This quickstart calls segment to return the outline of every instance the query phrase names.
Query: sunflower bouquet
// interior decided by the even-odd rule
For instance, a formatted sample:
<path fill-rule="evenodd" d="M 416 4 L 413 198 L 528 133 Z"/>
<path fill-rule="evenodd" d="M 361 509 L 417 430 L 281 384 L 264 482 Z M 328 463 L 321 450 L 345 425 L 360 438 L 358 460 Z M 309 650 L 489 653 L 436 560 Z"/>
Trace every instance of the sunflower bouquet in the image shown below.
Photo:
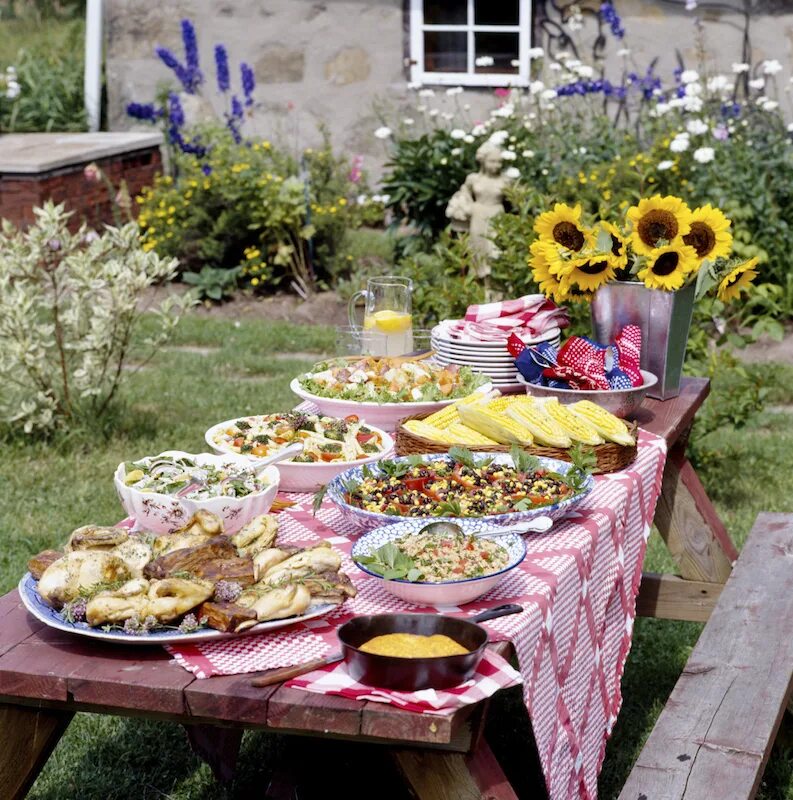
<path fill-rule="evenodd" d="M 730 258 L 732 247 L 731 223 L 721 211 L 708 204 L 693 210 L 679 197 L 655 195 L 628 209 L 623 229 L 608 220 L 598 220 L 588 225 L 583 218 L 580 204 L 573 207 L 559 203 L 536 219 L 534 229 L 538 237 L 530 247 L 530 266 L 542 292 L 559 303 L 579 300 L 588 301 L 599 287 L 615 280 L 643 282 L 650 289 L 674 291 L 695 282 L 697 300 L 716 286 L 718 298 L 724 302 L 737 298 L 756 276 L 757 257 L 747 260 Z"/>

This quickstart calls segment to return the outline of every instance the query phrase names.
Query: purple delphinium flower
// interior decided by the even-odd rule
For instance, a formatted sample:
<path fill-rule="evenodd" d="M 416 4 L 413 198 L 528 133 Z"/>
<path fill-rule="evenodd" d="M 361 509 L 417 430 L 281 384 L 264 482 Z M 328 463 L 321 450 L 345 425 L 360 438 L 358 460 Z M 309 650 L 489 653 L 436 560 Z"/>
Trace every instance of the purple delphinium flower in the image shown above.
<path fill-rule="evenodd" d="M 218 88 L 221 93 L 226 93 L 230 87 L 230 79 L 228 59 L 228 55 L 226 49 L 223 45 L 219 44 L 215 46 L 214 53 Z"/>
<path fill-rule="evenodd" d="M 204 164 L 201 168 L 204 175 L 207 176 L 211 175 L 212 171 L 212 167 L 208 164 Z"/>
<path fill-rule="evenodd" d="M 181 23 L 182 39 L 184 44 L 186 64 L 189 71 L 200 75 L 198 50 L 196 33 L 192 22 L 188 19 L 183 19 Z"/>
<path fill-rule="evenodd" d="M 158 47 L 154 49 L 157 55 L 169 69 L 171 69 L 185 91 L 189 93 L 194 93 L 193 78 L 188 69 L 182 65 L 171 51 L 163 47 Z"/>
<path fill-rule="evenodd" d="M 244 111 L 243 106 L 240 100 L 236 95 L 232 95 L 231 102 L 231 116 L 236 119 L 242 119 L 244 116 Z"/>
<path fill-rule="evenodd" d="M 168 96 L 168 116 L 170 124 L 178 129 L 185 125 L 185 120 L 184 111 L 178 95 L 171 91 Z"/>
<path fill-rule="evenodd" d="M 194 25 L 189 20 L 185 19 L 181 21 L 182 37 L 185 53 L 186 65 L 182 64 L 170 50 L 164 47 L 155 47 L 155 52 L 167 67 L 173 71 L 185 91 L 190 94 L 194 94 L 203 82 L 203 75 L 200 69 L 197 42 Z"/>
<path fill-rule="evenodd" d="M 162 110 L 156 107 L 151 103 L 143 104 L 134 102 L 128 104 L 126 109 L 127 115 L 133 118 L 154 123 L 158 118 L 162 116 Z"/>
<path fill-rule="evenodd" d="M 600 7 L 600 15 L 604 22 L 608 24 L 613 35 L 618 39 L 622 40 L 625 34 L 625 30 L 622 25 L 622 21 L 611 1 L 607 1 L 602 3 Z"/>
<path fill-rule="evenodd" d="M 253 70 L 246 62 L 241 62 L 240 67 L 242 89 L 245 99 L 245 105 L 248 107 L 252 106 L 254 101 L 252 95 L 255 88 L 255 78 Z"/>

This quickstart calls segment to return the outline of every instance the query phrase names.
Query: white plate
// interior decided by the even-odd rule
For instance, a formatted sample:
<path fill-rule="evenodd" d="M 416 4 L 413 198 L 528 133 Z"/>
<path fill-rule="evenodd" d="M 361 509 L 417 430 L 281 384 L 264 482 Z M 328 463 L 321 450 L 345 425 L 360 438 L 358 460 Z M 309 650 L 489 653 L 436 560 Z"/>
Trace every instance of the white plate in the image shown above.
<path fill-rule="evenodd" d="M 338 417 L 344 417 L 354 413 L 367 424 L 375 426 L 389 432 L 394 431 L 399 421 L 407 416 L 423 414 L 428 414 L 457 402 L 460 398 L 429 402 L 384 403 L 354 401 L 322 397 L 312 394 L 301 387 L 296 377 L 290 384 L 290 389 L 299 397 L 316 405 L 321 414 Z M 475 392 L 485 393 L 493 387 L 490 383 L 486 383 Z"/>
<path fill-rule="evenodd" d="M 182 643 L 195 643 L 262 633 L 283 628 L 293 624 L 323 616 L 339 606 L 332 604 L 324 604 L 313 608 L 303 614 L 284 619 L 261 622 L 255 626 L 239 633 L 229 633 L 211 629 L 202 628 L 190 633 L 181 633 L 172 630 L 156 631 L 143 635 L 135 635 L 117 631 L 104 631 L 100 628 L 93 628 L 84 623 L 70 623 L 65 621 L 57 611 L 46 604 L 38 593 L 37 583 L 29 572 L 23 576 L 18 586 L 20 597 L 27 610 L 37 619 L 49 627 L 59 630 L 90 638 L 127 645 L 158 645 Z"/>
<path fill-rule="evenodd" d="M 279 490 L 287 492 L 314 492 L 327 483 L 336 475 L 353 466 L 375 462 L 392 454 L 394 445 L 393 439 L 389 434 L 373 425 L 367 425 L 382 437 L 383 448 L 380 452 L 354 462 L 344 461 L 309 463 L 295 462 L 291 460 L 279 462 L 278 467 L 280 475 Z M 217 453 L 239 455 L 223 448 L 214 442 L 213 437 L 216 430 L 228 427 L 237 421 L 254 415 L 242 415 L 217 424 L 207 430 L 204 438 L 208 445 Z M 255 464 L 257 457 L 244 454 L 245 457 Z"/>
<path fill-rule="evenodd" d="M 442 344 L 445 343 L 463 348 L 479 350 L 498 350 L 506 346 L 506 340 L 499 342 L 488 342 L 460 339 L 452 336 L 449 332 L 450 324 L 442 322 L 434 327 L 431 332 L 431 338 Z M 522 341 L 528 345 L 540 343 L 559 336 L 561 332 L 559 327 L 555 326 L 536 336 L 527 339 L 522 337 Z"/>

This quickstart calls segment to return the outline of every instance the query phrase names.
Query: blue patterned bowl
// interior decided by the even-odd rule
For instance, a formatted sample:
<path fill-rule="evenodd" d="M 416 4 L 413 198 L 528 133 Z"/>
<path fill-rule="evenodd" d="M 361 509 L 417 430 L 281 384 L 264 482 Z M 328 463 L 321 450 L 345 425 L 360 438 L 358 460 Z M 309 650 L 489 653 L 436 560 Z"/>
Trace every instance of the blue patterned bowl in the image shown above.
<path fill-rule="evenodd" d="M 507 574 L 522 562 L 526 554 L 526 544 L 519 534 L 507 534 L 491 538 L 509 552 L 509 563 L 497 572 L 481 577 L 439 582 L 412 582 L 402 579 L 386 579 L 356 561 L 358 557 L 368 555 L 383 545 L 416 531 L 415 520 L 411 519 L 375 529 L 364 535 L 353 545 L 351 556 L 358 569 L 382 582 L 383 588 L 393 595 L 415 605 L 456 606 L 471 602 L 484 594 L 501 582 Z M 490 527 L 480 519 L 456 520 L 457 523 L 477 523 L 466 525 L 464 530 L 472 532 Z M 420 520 L 423 526 L 432 520 Z"/>
<path fill-rule="evenodd" d="M 392 525 L 397 521 L 410 525 L 412 530 L 417 530 L 435 517 L 405 518 L 363 510 L 346 502 L 344 484 L 353 481 L 361 481 L 363 476 L 363 467 L 354 467 L 337 476 L 328 484 L 326 495 L 338 508 L 346 522 L 361 531 L 368 531 L 380 527 Z M 466 530 L 474 530 L 492 526 L 513 524 L 540 516 L 548 516 L 555 520 L 561 518 L 583 500 L 594 489 L 594 478 L 589 476 L 582 491 L 575 495 L 550 506 L 541 506 L 527 511 L 497 514 L 459 519 L 454 520 Z M 572 467 L 570 463 L 555 459 L 540 457 L 539 461 L 542 468 L 565 475 Z M 507 454 L 495 454 L 493 460 L 500 464 L 512 465 L 511 455 Z M 426 454 L 421 457 L 424 462 L 446 458 L 436 454 Z M 368 466 L 369 471 L 377 477 L 383 474 L 378 464 Z M 407 458 L 388 459 L 398 461 L 407 461 Z"/>

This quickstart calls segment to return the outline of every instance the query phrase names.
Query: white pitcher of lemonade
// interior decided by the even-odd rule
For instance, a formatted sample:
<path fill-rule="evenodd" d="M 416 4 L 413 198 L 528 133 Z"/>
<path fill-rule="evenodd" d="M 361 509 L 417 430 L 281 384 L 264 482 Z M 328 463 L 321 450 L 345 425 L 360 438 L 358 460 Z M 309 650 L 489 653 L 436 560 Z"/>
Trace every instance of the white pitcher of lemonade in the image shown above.
<path fill-rule="evenodd" d="M 399 356 L 413 351 L 413 333 L 411 299 L 412 295 L 412 283 L 410 279 L 398 276 L 383 276 L 368 279 L 366 289 L 355 293 L 349 301 L 349 318 L 351 326 L 356 327 L 355 310 L 359 298 L 365 298 L 365 307 L 361 340 L 363 353 L 375 356 Z"/>

